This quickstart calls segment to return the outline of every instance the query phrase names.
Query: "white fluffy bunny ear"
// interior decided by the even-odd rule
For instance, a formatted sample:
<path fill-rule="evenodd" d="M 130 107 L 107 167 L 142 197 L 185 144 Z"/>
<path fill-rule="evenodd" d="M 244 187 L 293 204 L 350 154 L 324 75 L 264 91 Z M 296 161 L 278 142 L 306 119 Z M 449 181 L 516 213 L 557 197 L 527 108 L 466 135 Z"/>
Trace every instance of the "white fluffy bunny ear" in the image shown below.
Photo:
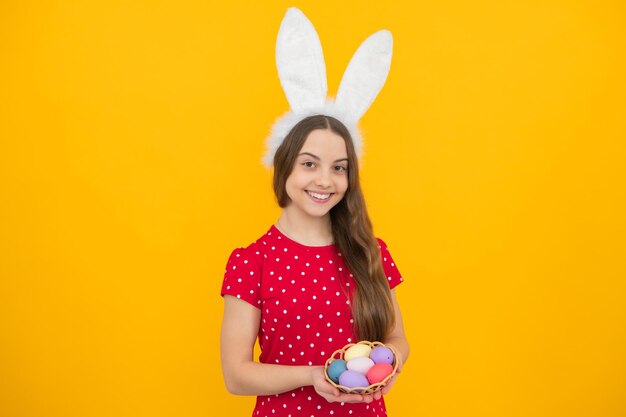
<path fill-rule="evenodd" d="M 361 156 L 362 140 L 357 124 L 360 118 L 367 110 L 385 83 L 390 67 L 393 40 L 390 32 L 386 30 L 376 32 L 363 42 L 352 58 L 343 76 L 335 102 L 327 97 L 327 86 L 325 62 L 319 37 L 313 25 L 299 9 L 293 7 L 288 9 L 283 19 L 279 30 L 276 47 L 276 62 L 280 81 L 290 106 L 290 111 L 275 121 L 267 140 L 267 148 L 262 162 L 269 168 L 273 164 L 274 156 L 286 137 L 296 124 L 308 116 L 317 115 L 331 116 L 342 122 L 350 132 L 357 155 Z"/>
<path fill-rule="evenodd" d="M 276 47 L 276 63 L 281 84 L 293 112 L 300 113 L 312 108 L 322 108 L 326 101 L 327 88 L 326 69 L 321 44 L 317 33 L 313 25 L 299 9 L 293 7 L 288 9 L 279 29 Z"/>
<path fill-rule="evenodd" d="M 385 82 L 390 69 L 393 45 L 392 33 L 387 30 L 380 30 L 367 38 L 360 46 L 353 56 L 342 78 L 336 98 L 335 103 L 355 124 L 372 104 Z"/>

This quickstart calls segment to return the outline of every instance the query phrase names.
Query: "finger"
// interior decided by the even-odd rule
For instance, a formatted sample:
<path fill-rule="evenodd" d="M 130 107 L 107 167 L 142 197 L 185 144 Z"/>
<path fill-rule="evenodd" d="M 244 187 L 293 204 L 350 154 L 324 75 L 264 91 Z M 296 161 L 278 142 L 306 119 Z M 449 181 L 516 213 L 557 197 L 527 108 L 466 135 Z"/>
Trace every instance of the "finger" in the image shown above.
<path fill-rule="evenodd" d="M 364 396 L 363 396 L 359 394 L 351 394 L 343 393 L 339 396 L 339 400 L 344 402 L 355 403 L 359 403 L 364 402 Z"/>
<path fill-rule="evenodd" d="M 336 390 L 336 392 L 332 393 L 328 391 L 318 391 L 318 394 L 322 396 L 329 401 L 355 402 L 362 402 L 362 396 L 358 394 L 352 394 L 344 393 L 340 391 Z"/>
<path fill-rule="evenodd" d="M 384 395 L 388 393 L 391 389 L 391 388 L 394 384 L 397 377 L 395 376 L 389 380 L 389 381 L 383 388 L 380 392 Z"/>
<path fill-rule="evenodd" d="M 328 401 L 336 401 L 336 398 L 339 397 L 339 390 L 334 387 L 329 385 L 323 384 L 325 385 L 319 386 L 315 385 L 314 388 L 316 392 L 316 393 L 324 398 Z"/>
<path fill-rule="evenodd" d="M 363 396 L 359 394 L 341 394 L 340 396 L 342 400 L 355 401 L 360 402 L 363 400 Z"/>
<path fill-rule="evenodd" d="M 374 401 L 374 396 L 371 394 L 362 394 L 363 402 L 370 403 Z"/>

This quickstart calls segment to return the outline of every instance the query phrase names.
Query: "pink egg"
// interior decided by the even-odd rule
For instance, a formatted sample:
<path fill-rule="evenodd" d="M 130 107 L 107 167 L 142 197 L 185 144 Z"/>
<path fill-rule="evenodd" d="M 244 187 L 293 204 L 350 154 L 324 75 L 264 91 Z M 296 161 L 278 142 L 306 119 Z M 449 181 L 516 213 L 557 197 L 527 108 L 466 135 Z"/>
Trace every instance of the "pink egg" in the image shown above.
<path fill-rule="evenodd" d="M 367 374 L 367 379 L 371 385 L 372 384 L 378 383 L 382 381 L 393 372 L 393 368 L 390 364 L 386 363 L 378 363 L 370 368 Z"/>

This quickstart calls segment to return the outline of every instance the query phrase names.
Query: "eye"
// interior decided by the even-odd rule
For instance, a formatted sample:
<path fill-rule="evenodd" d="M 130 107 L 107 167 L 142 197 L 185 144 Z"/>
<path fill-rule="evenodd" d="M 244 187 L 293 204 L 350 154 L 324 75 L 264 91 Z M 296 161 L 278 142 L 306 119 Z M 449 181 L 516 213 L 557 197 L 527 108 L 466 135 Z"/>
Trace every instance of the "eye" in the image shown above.
<path fill-rule="evenodd" d="M 347 167 L 339 165 L 340 166 L 335 166 L 335 171 L 337 171 L 339 173 L 343 173 L 347 171 Z"/>
<path fill-rule="evenodd" d="M 315 167 L 315 163 L 311 161 L 307 161 L 303 163 L 302 164 L 302 165 L 308 168 L 312 168 Z"/>

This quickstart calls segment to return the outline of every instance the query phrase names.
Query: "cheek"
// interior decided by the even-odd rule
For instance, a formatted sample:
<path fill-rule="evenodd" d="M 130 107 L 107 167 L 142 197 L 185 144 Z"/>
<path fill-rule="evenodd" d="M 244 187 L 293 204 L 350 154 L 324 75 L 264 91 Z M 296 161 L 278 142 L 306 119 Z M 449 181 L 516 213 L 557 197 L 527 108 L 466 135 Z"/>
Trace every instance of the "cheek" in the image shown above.
<path fill-rule="evenodd" d="M 337 191 L 343 194 L 347 191 L 348 187 L 348 180 L 347 176 L 343 176 L 337 183 Z"/>
<path fill-rule="evenodd" d="M 294 190 L 297 189 L 303 189 L 309 186 L 311 182 L 314 178 L 310 173 L 304 172 L 296 168 L 292 173 L 286 180 L 286 188 Z"/>
<path fill-rule="evenodd" d="M 288 181 L 285 185 L 285 193 L 289 201 L 290 200 L 293 198 L 293 185 L 292 183 Z"/>
<path fill-rule="evenodd" d="M 285 188 L 286 192 L 289 197 L 289 198 L 293 198 L 294 194 L 301 190 L 302 186 L 301 182 L 297 176 L 290 176 L 287 180 L 285 184 Z"/>

